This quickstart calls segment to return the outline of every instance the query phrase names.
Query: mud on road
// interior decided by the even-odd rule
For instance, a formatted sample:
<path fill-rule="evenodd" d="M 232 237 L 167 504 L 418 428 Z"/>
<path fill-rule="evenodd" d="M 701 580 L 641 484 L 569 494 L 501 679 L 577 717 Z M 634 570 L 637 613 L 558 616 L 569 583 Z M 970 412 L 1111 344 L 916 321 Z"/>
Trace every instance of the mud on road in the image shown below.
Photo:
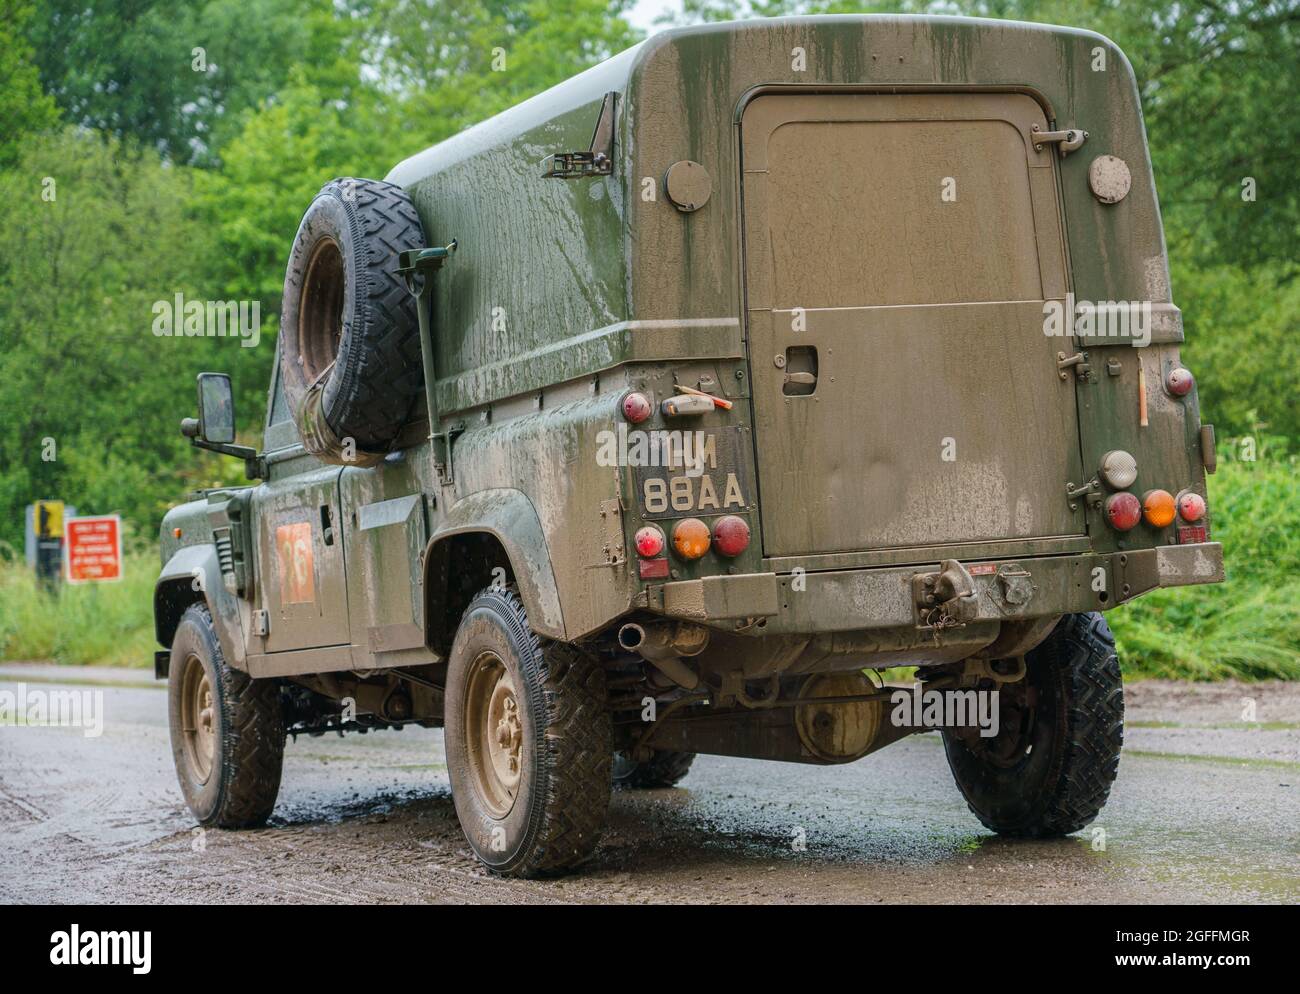
<path fill-rule="evenodd" d="M 88 738 L 80 728 L 0 727 L 0 900 L 11 902 L 717 903 L 892 902 L 1056 903 L 1061 902 L 1298 902 L 1300 893 L 1300 686 L 1283 683 L 1194 685 L 1150 681 L 1129 685 L 1126 748 L 1110 803 L 1092 828 L 1064 840 L 1007 842 L 989 835 L 968 811 L 948 772 L 938 735 L 915 736 L 849 766 L 834 769 L 701 756 L 679 789 L 614 794 L 609 831 L 590 866 L 564 879 L 533 882 L 495 879 L 475 863 L 455 819 L 439 730 L 418 729 L 300 739 L 288 745 L 279 803 L 269 827 L 247 832 L 197 831 L 176 787 L 166 724 L 166 696 L 145 673 L 8 664 L 0 668 L 0 690 L 47 689 L 98 679 L 104 707 L 103 735 Z M 1256 723 L 1241 721 L 1246 700 L 1254 702 Z"/>

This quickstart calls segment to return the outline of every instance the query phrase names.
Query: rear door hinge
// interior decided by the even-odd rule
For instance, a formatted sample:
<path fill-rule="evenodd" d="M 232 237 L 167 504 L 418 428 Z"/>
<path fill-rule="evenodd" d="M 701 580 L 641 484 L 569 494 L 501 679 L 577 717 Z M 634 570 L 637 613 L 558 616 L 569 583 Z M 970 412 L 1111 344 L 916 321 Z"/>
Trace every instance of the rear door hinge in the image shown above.
<path fill-rule="evenodd" d="M 1042 152 L 1045 145 L 1053 143 L 1057 144 L 1063 159 L 1071 152 L 1080 148 L 1088 136 L 1088 132 L 1078 128 L 1073 128 L 1056 131 L 1042 131 L 1038 124 L 1034 124 L 1031 128 L 1035 151 Z"/>

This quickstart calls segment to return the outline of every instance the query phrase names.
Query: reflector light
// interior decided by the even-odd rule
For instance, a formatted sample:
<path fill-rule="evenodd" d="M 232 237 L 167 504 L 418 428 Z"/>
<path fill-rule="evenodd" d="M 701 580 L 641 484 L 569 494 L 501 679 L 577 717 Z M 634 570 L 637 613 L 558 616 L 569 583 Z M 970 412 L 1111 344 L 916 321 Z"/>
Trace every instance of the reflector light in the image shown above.
<path fill-rule="evenodd" d="M 638 530 L 635 535 L 635 545 L 639 556 L 646 558 L 657 556 L 663 552 L 665 544 L 664 535 L 660 529 L 651 525 L 647 525 Z"/>
<path fill-rule="evenodd" d="M 646 420 L 651 414 L 653 409 L 650 401 L 644 394 L 637 392 L 631 392 L 624 397 L 622 403 L 622 411 L 625 418 L 633 424 L 638 424 Z"/>
<path fill-rule="evenodd" d="M 698 518 L 688 518 L 680 521 L 674 526 L 672 538 L 674 549 L 679 556 L 688 560 L 700 559 L 709 549 L 711 537 L 708 526 Z"/>
<path fill-rule="evenodd" d="M 1206 512 L 1206 502 L 1202 496 L 1192 491 L 1184 491 L 1178 495 L 1176 502 L 1178 514 L 1185 522 L 1197 522 L 1203 519 Z"/>
<path fill-rule="evenodd" d="M 1190 371 L 1182 367 L 1176 367 L 1167 373 L 1166 386 L 1169 392 L 1175 396 L 1182 397 L 1189 393 L 1194 385 L 1194 378 Z"/>
<path fill-rule="evenodd" d="M 721 556 L 736 557 L 747 548 L 750 540 L 750 530 L 746 520 L 734 515 L 728 515 L 716 520 L 713 530 L 713 547 Z"/>
<path fill-rule="evenodd" d="M 1112 495 L 1105 501 L 1104 512 L 1108 523 L 1114 528 L 1121 531 L 1127 531 L 1133 528 L 1141 518 L 1141 505 L 1136 496 L 1127 492 L 1121 492 Z"/>
<path fill-rule="evenodd" d="M 669 576 L 670 572 L 669 561 L 666 558 L 639 560 L 639 575 L 642 579 L 665 578 Z"/>
<path fill-rule="evenodd" d="M 1156 489 L 1147 492 L 1142 501 L 1143 509 L 1143 514 L 1148 523 L 1155 527 L 1163 528 L 1169 525 L 1174 521 L 1176 510 L 1173 496 L 1165 490 Z"/>

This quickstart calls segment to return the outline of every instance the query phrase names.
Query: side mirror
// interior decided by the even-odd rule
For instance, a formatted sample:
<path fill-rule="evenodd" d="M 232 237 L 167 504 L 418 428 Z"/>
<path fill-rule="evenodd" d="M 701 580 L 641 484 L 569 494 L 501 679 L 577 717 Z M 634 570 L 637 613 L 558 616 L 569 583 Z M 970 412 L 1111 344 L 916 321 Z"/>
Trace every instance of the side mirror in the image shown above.
<path fill-rule="evenodd" d="M 198 374 L 197 383 L 199 418 L 197 437 L 210 443 L 229 444 L 235 441 L 235 420 L 233 402 L 233 392 L 229 375 L 221 373 L 202 372 Z"/>
<path fill-rule="evenodd" d="M 244 459 L 246 476 L 250 479 L 262 479 L 266 477 L 265 459 L 253 448 L 233 444 L 235 437 L 235 420 L 232 389 L 229 375 L 221 373 L 203 372 L 197 376 L 199 419 L 186 418 L 181 421 L 181 432 L 196 447 Z"/>

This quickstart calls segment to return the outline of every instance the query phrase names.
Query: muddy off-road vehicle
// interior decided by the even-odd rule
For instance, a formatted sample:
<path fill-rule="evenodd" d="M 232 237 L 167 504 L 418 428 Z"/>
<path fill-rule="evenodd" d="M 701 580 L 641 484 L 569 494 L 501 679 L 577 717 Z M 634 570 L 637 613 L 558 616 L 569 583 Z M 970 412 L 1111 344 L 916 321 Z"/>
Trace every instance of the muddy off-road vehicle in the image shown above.
<path fill-rule="evenodd" d="M 1073 833 L 1098 815 L 1117 771 L 1123 714 L 1120 666 L 1102 613 L 1155 588 L 1222 580 L 1222 549 L 1209 538 L 1204 474 L 1215 466 L 1212 428 L 1200 424 L 1194 379 L 1180 364 L 1181 317 L 1171 298 L 1161 223 L 1132 67 L 1109 40 L 1087 31 L 985 20 L 855 16 L 752 21 L 668 31 L 395 167 L 384 181 L 342 178 L 326 185 L 307 209 L 290 254 L 263 452 L 236 445 L 228 378 L 200 376 L 200 417 L 182 425 L 195 444 L 243 458 L 256 486 L 209 491 L 166 515 L 155 603 L 159 676 L 169 676 L 173 751 L 184 795 L 202 825 L 233 827 L 264 823 L 275 804 L 287 734 L 441 725 L 455 806 L 470 847 L 493 871 L 526 876 L 575 866 L 597 846 L 613 786 L 664 787 L 681 780 L 697 752 L 816 764 L 846 763 L 925 728 L 940 728 L 958 788 L 987 828 L 1012 837 Z M 885 684 L 879 670 L 915 665 L 916 678 Z"/>

